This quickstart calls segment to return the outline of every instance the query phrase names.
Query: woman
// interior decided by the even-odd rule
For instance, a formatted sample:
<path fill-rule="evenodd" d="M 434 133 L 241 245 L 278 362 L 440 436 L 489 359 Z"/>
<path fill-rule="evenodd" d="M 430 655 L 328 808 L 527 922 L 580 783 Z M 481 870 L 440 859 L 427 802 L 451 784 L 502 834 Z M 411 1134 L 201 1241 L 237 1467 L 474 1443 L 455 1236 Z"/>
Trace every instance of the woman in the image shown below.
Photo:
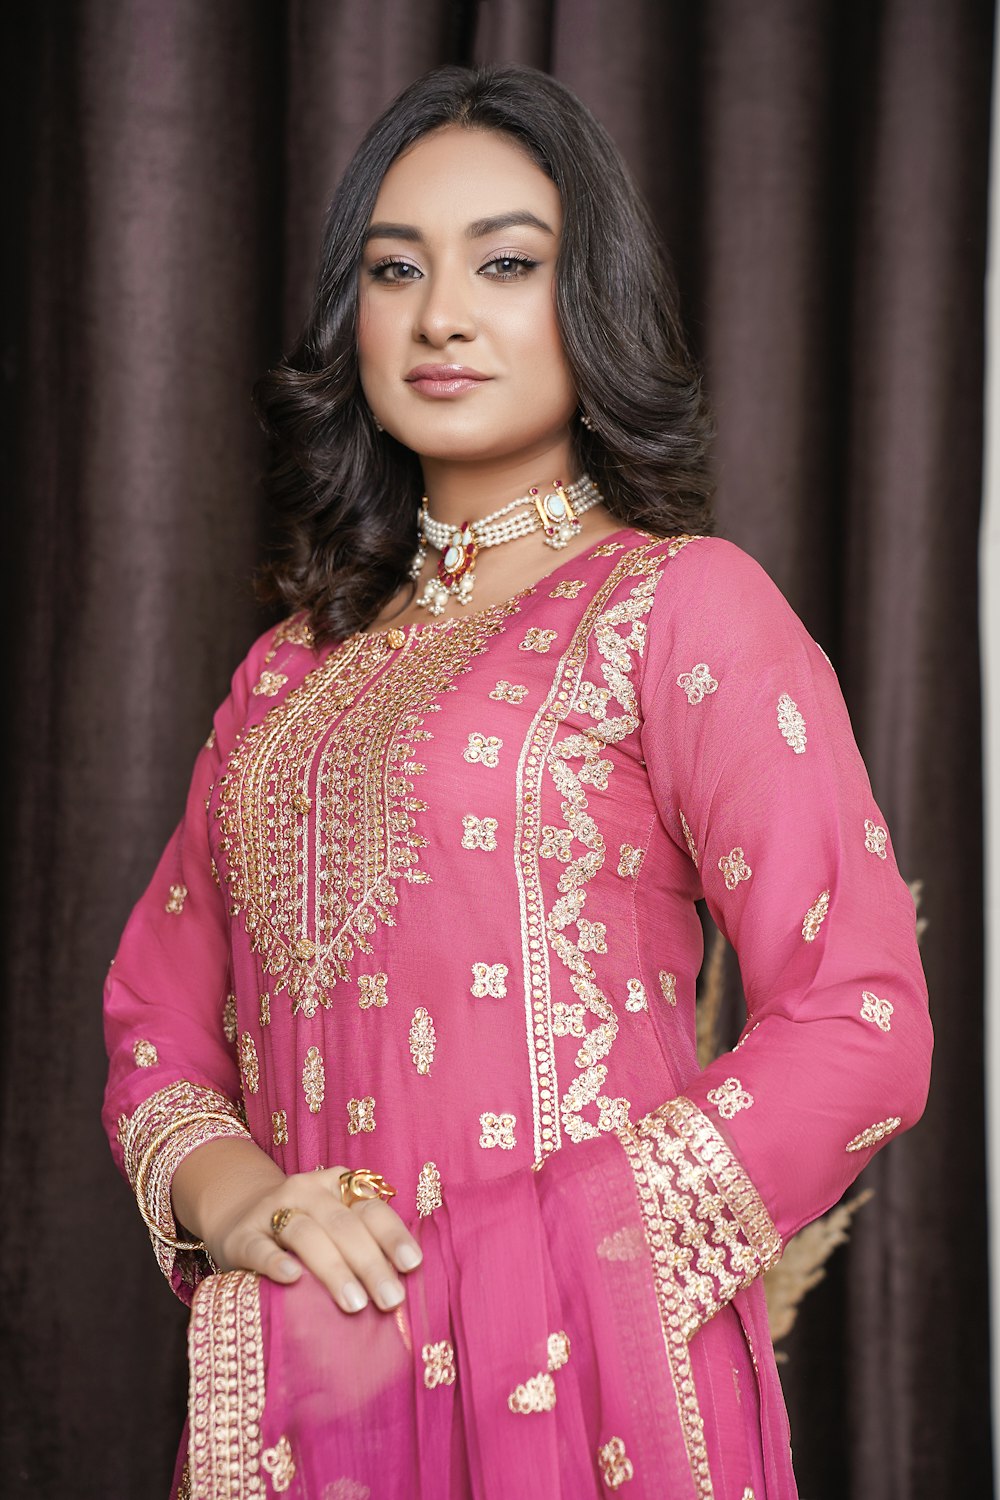
<path fill-rule="evenodd" d="M 884 1140 L 915 1122 L 925 1102 L 931 1037 L 913 917 L 830 664 L 758 566 L 709 532 L 705 412 L 654 235 L 608 137 L 569 91 L 532 69 L 445 69 L 416 82 L 371 127 L 333 200 L 315 306 L 300 345 L 263 385 L 260 403 L 278 451 L 273 492 L 289 517 L 290 547 L 272 574 L 290 617 L 251 648 L 196 763 L 187 811 L 126 931 L 106 987 L 109 1131 L 171 1285 L 192 1304 L 190 1423 L 181 1491 L 199 1495 L 589 1497 L 627 1486 L 630 1496 L 789 1498 L 796 1493 L 760 1278 L 798 1228 L 834 1203 Z M 748 1022 L 736 1049 L 698 1070 L 694 1012 L 702 897 L 740 956 Z"/>

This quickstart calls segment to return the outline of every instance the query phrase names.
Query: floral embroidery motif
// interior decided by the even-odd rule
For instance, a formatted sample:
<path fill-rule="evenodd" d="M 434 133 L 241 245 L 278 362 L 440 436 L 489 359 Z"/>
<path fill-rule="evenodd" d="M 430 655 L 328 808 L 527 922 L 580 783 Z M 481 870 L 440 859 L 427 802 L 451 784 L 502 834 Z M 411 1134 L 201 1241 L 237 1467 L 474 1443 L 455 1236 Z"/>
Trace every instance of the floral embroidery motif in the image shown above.
<path fill-rule="evenodd" d="M 409 1032 L 409 1047 L 412 1060 L 418 1074 L 422 1076 L 429 1075 L 436 1047 L 436 1033 L 432 1019 L 425 1007 L 419 1007 L 414 1011 Z"/>
<path fill-rule="evenodd" d="M 182 884 L 171 884 L 169 888 L 169 896 L 165 906 L 166 913 L 173 915 L 180 915 L 183 911 L 185 902 L 188 895 L 188 888 Z"/>
<path fill-rule="evenodd" d="M 636 1012 L 648 1010 L 648 1002 L 644 986 L 639 978 L 632 978 L 627 981 L 628 996 L 625 1002 L 625 1009 L 629 1012 Z"/>
<path fill-rule="evenodd" d="M 807 738 L 805 721 L 796 704 L 788 694 L 782 694 L 777 701 L 777 723 L 782 736 L 795 754 L 804 754 L 807 744 Z"/>
<path fill-rule="evenodd" d="M 591 951 L 602 954 L 607 953 L 606 934 L 606 923 L 581 918 L 578 922 L 579 937 L 578 945 L 581 952 Z"/>
<path fill-rule="evenodd" d="M 232 1045 L 236 1042 L 238 1024 L 237 1019 L 237 1002 L 235 993 L 228 993 L 225 999 L 222 1020 L 224 1034 L 228 1043 Z"/>
<path fill-rule="evenodd" d="M 416 1205 L 419 1217 L 427 1217 L 442 1204 L 442 1181 L 439 1169 L 433 1161 L 428 1161 L 422 1167 L 418 1177 L 416 1193 Z"/>
<path fill-rule="evenodd" d="M 283 1434 L 274 1447 L 264 1450 L 261 1455 L 261 1466 L 271 1477 L 271 1482 L 275 1492 L 280 1493 L 288 1490 L 295 1475 L 296 1469 L 289 1440 Z"/>
<path fill-rule="evenodd" d="M 272 1135 L 273 1143 L 276 1147 L 288 1144 L 287 1115 L 285 1110 L 272 1111 Z"/>
<path fill-rule="evenodd" d="M 597 1460 L 605 1484 L 612 1490 L 616 1490 L 634 1477 L 634 1468 L 626 1453 L 624 1441 L 619 1437 L 613 1437 L 598 1449 Z"/>
<path fill-rule="evenodd" d="M 555 858 L 561 862 L 568 863 L 572 856 L 571 846 L 573 835 L 572 830 L 567 828 L 557 828 L 552 825 L 544 825 L 541 830 L 540 856 L 546 858 Z"/>
<path fill-rule="evenodd" d="M 599 1113 L 597 1131 L 606 1132 L 618 1131 L 627 1128 L 630 1122 L 629 1113 L 631 1102 L 625 1097 L 609 1098 L 603 1095 L 598 1095 L 596 1101 Z"/>
<path fill-rule="evenodd" d="M 684 672 L 675 680 L 685 693 L 689 704 L 696 705 L 702 702 L 705 697 L 716 692 L 720 683 L 712 675 L 707 663 L 702 662 L 695 665 L 690 672 Z"/>
<path fill-rule="evenodd" d="M 673 1006 L 677 1005 L 676 978 L 674 974 L 660 969 L 658 976 L 662 994 L 667 1003 Z"/>
<path fill-rule="evenodd" d="M 864 824 L 865 830 L 865 849 L 884 861 L 887 857 L 887 842 L 888 834 L 886 828 L 876 824 L 871 819 L 866 819 Z"/>
<path fill-rule="evenodd" d="M 610 542 L 601 545 L 593 549 L 591 556 L 596 557 L 609 557 L 623 549 L 624 544 L 620 542 Z"/>
<path fill-rule="evenodd" d="M 624 842 L 620 847 L 620 855 L 617 872 L 622 878 L 632 878 L 638 875 L 645 851 L 640 847 L 634 847 L 630 844 Z"/>
<path fill-rule="evenodd" d="M 249 1032 L 243 1032 L 240 1041 L 240 1059 L 245 1088 L 250 1094 L 255 1094 L 259 1091 L 260 1074 L 258 1057 L 253 1037 Z"/>
<path fill-rule="evenodd" d="M 487 736 L 478 732 L 470 733 L 468 745 L 463 754 L 463 758 L 470 763 L 481 763 L 484 767 L 493 768 L 497 767 L 499 763 L 499 751 L 503 743 L 502 739 L 496 736 Z"/>
<path fill-rule="evenodd" d="M 520 704 L 527 695 L 528 689 L 527 685 L 512 684 L 500 678 L 488 696 L 495 701 L 504 701 L 514 704 Z"/>
<path fill-rule="evenodd" d="M 571 1347 L 569 1336 L 563 1330 L 549 1334 L 547 1341 L 547 1367 L 550 1372 L 554 1372 L 566 1365 L 570 1357 Z"/>
<path fill-rule="evenodd" d="M 287 675 L 264 669 L 252 690 L 253 696 L 275 697 L 288 680 Z"/>
<path fill-rule="evenodd" d="M 555 630 L 530 627 L 527 631 L 525 637 L 519 644 L 519 650 L 534 651 L 540 654 L 544 654 L 548 652 L 552 643 L 558 635 Z"/>
<path fill-rule="evenodd" d="M 870 991 L 863 991 L 862 995 L 863 1003 L 860 1014 L 862 1019 L 873 1024 L 885 1033 L 889 1033 L 891 1029 L 891 1018 L 894 1007 L 889 1000 L 880 998 Z"/>
<path fill-rule="evenodd" d="M 272 659 L 274 653 L 281 644 L 286 643 L 312 649 L 315 644 L 315 637 L 312 629 L 303 615 L 294 615 L 279 624 L 276 628 L 268 660 Z"/>
<path fill-rule="evenodd" d="M 348 1106 L 349 1121 L 348 1126 L 349 1134 L 368 1133 L 373 1132 L 376 1128 L 374 1115 L 375 1101 L 372 1096 L 366 1096 L 362 1098 L 353 1098 L 348 1101 Z"/>
<path fill-rule="evenodd" d="M 143 1068 L 156 1066 L 158 1062 L 158 1053 L 155 1045 L 146 1040 L 139 1039 L 133 1044 L 133 1054 L 137 1066 Z"/>
<path fill-rule="evenodd" d="M 753 1096 L 745 1090 L 737 1078 L 731 1077 L 725 1080 L 723 1084 L 707 1093 L 707 1101 L 716 1107 L 721 1117 L 729 1120 L 742 1110 L 750 1108 L 754 1102 Z"/>
<path fill-rule="evenodd" d="M 308 815 L 312 808 L 312 799 L 307 792 L 302 789 L 298 789 L 293 794 L 291 798 L 291 804 L 295 812 L 302 816 Z"/>
<path fill-rule="evenodd" d="M 553 1011 L 553 1034 L 559 1037 L 569 1036 L 582 1037 L 586 1035 L 585 1014 L 585 1006 L 581 1003 L 554 1002 Z"/>
<path fill-rule="evenodd" d="M 494 851 L 497 847 L 496 833 L 498 826 L 498 819 L 491 817 L 479 818 L 471 814 L 465 814 L 462 819 L 464 832 L 461 843 L 463 848 L 473 850 Z"/>
<path fill-rule="evenodd" d="M 806 913 L 802 925 L 802 936 L 805 941 L 810 942 L 814 941 L 818 934 L 821 926 L 829 911 L 830 899 L 830 892 L 827 890 L 822 892 Z"/>
<path fill-rule="evenodd" d="M 897 1129 L 901 1123 L 901 1117 L 893 1117 L 868 1127 L 852 1139 L 845 1148 L 847 1152 L 855 1152 L 876 1145 Z"/>
<path fill-rule="evenodd" d="M 612 695 L 610 689 L 598 687 L 595 683 L 584 680 L 580 684 L 574 706 L 577 711 L 599 721 L 603 720 L 607 714 L 607 707 Z"/>
<path fill-rule="evenodd" d="M 750 879 L 753 872 L 746 862 L 743 848 L 737 845 L 728 855 L 721 858 L 718 863 L 718 868 L 722 872 L 727 889 L 731 891 L 735 889 L 739 883 Z"/>
<path fill-rule="evenodd" d="M 478 1144 L 485 1149 L 500 1148 L 506 1150 L 514 1149 L 515 1143 L 514 1130 L 517 1118 L 511 1113 L 498 1114 L 490 1112 L 486 1112 L 480 1115 L 481 1133 Z"/>
<path fill-rule="evenodd" d="M 549 594 L 549 598 L 558 598 L 575 599 L 586 585 L 584 580 L 563 580 Z"/>
<path fill-rule="evenodd" d="M 421 1353 L 424 1366 L 424 1384 L 427 1389 L 433 1389 L 440 1385 L 454 1385 L 456 1380 L 455 1358 L 453 1346 L 447 1339 L 438 1342 L 426 1344 L 422 1347 Z"/>
<path fill-rule="evenodd" d="M 472 963 L 473 981 L 470 991 L 475 998 L 503 998 L 507 995 L 506 981 L 508 966 L 502 963 L 490 964 L 483 962 Z"/>
<path fill-rule="evenodd" d="M 694 840 L 693 835 L 684 813 L 682 809 L 678 809 L 678 814 L 681 825 L 684 838 L 691 858 L 696 868 L 699 866 L 699 853 Z"/>
<path fill-rule="evenodd" d="M 214 748 L 217 742 L 217 733 L 215 727 L 213 726 L 208 735 L 204 743 L 204 748 L 207 750 Z"/>
<path fill-rule="evenodd" d="M 316 1115 L 320 1112 L 325 1096 L 325 1067 L 323 1058 L 319 1048 L 313 1045 L 306 1051 L 302 1074 L 302 1085 L 309 1112 Z"/>
<path fill-rule="evenodd" d="M 262 992 L 259 997 L 259 1023 L 262 1029 L 270 1024 L 270 996 L 269 992 Z"/>
<path fill-rule="evenodd" d="M 378 972 L 373 974 L 364 974 L 358 976 L 359 994 L 359 1007 L 363 1009 L 384 1007 L 388 1004 L 387 989 L 387 974 L 383 972 Z"/>
<path fill-rule="evenodd" d="M 556 1393 L 554 1381 L 550 1373 L 540 1372 L 518 1386 L 508 1397 L 508 1407 L 513 1413 L 525 1415 L 550 1411 L 556 1406 Z"/>
<path fill-rule="evenodd" d="M 592 785 L 599 790 L 606 790 L 609 777 L 613 769 L 613 761 L 606 759 L 602 759 L 596 755 L 590 755 L 585 760 L 578 773 L 578 781 Z"/>

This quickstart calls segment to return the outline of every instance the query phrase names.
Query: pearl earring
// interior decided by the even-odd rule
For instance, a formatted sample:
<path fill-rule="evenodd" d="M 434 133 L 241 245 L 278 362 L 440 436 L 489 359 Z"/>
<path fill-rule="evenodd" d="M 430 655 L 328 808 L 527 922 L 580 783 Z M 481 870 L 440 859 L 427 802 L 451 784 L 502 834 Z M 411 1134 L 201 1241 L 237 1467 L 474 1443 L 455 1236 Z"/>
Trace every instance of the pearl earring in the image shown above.
<path fill-rule="evenodd" d="M 579 418 L 581 423 L 588 431 L 595 432 L 596 430 L 592 422 L 583 408 L 580 409 Z"/>

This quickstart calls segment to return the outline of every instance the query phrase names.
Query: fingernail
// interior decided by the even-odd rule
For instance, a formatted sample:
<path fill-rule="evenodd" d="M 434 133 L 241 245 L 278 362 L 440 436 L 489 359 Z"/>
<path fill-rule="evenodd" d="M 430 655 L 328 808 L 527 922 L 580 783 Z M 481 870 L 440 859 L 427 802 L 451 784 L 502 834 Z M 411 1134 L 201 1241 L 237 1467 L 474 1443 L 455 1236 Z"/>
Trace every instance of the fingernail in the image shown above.
<path fill-rule="evenodd" d="M 421 1263 L 422 1257 L 420 1251 L 410 1244 L 403 1244 L 398 1249 L 396 1255 L 396 1262 L 401 1270 L 411 1270 Z"/>
<path fill-rule="evenodd" d="M 296 1278 L 300 1275 L 302 1269 L 300 1263 L 289 1257 L 284 1257 L 279 1264 L 279 1269 L 281 1274 L 289 1277 Z"/>
<path fill-rule="evenodd" d="M 345 1284 L 343 1291 L 343 1299 L 350 1311 L 360 1311 L 368 1304 L 368 1298 L 363 1289 L 358 1283 L 352 1281 Z"/>
<path fill-rule="evenodd" d="M 388 1309 L 399 1305 L 404 1299 L 404 1290 L 400 1283 L 394 1279 L 387 1279 L 380 1283 L 376 1292 L 376 1298 L 382 1307 Z"/>

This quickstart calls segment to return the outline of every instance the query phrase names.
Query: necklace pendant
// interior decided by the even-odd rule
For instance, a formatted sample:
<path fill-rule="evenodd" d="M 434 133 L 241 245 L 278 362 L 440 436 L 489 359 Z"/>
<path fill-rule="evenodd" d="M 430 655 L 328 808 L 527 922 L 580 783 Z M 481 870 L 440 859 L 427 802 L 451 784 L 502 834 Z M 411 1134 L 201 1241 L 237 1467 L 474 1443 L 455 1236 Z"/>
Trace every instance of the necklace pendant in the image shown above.
<path fill-rule="evenodd" d="M 438 564 L 437 574 L 442 583 L 451 590 L 474 567 L 479 548 L 470 525 L 467 521 L 458 529 L 453 532 L 448 545 L 443 552 Z"/>
<path fill-rule="evenodd" d="M 450 592 L 437 578 L 432 578 L 426 583 L 423 593 L 416 601 L 418 607 L 425 607 L 432 616 L 439 616 L 444 610 Z"/>
<path fill-rule="evenodd" d="M 553 492 L 543 496 L 535 495 L 534 502 L 542 525 L 545 543 L 556 550 L 564 549 L 570 540 L 581 534 L 582 528 L 562 484 L 556 480 Z"/>

